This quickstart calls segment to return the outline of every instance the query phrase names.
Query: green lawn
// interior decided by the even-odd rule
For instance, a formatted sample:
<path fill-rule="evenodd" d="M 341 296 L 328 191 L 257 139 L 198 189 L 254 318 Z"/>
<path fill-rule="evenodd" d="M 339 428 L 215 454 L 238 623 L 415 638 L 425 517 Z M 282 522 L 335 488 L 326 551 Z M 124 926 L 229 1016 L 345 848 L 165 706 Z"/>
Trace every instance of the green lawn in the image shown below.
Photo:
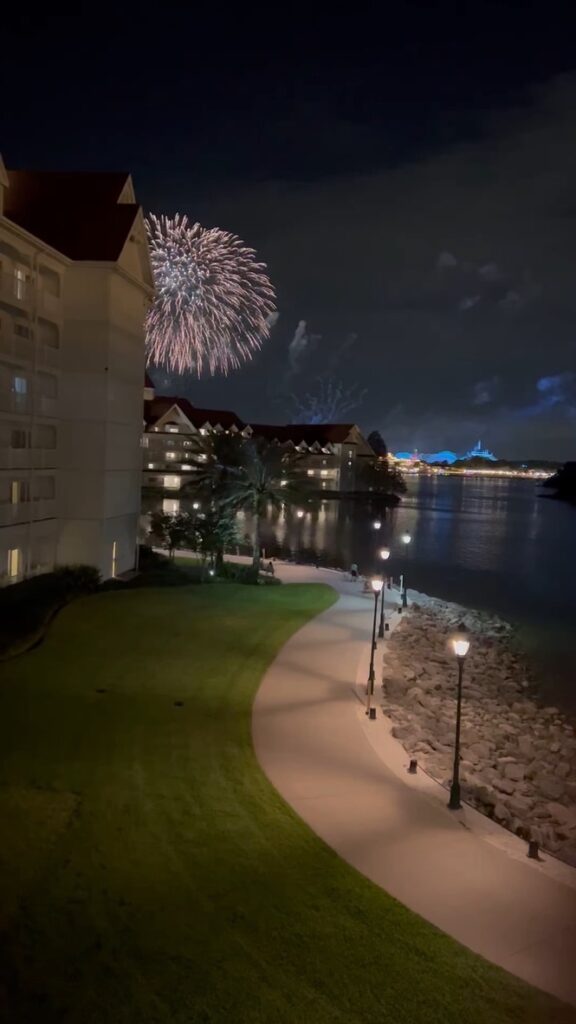
<path fill-rule="evenodd" d="M 342 862 L 294 816 L 259 771 L 250 741 L 250 705 L 262 674 L 278 647 L 306 619 L 330 604 L 334 594 L 321 586 L 258 588 L 230 584 L 105 593 L 78 601 L 61 613 L 43 646 L 4 666 L 0 693 L 0 941 L 0 1020 L 15 1024 L 314 1024 L 366 1022 L 388 1024 L 477 1024 L 574 1022 L 575 1014 L 472 955 L 409 912 Z"/>

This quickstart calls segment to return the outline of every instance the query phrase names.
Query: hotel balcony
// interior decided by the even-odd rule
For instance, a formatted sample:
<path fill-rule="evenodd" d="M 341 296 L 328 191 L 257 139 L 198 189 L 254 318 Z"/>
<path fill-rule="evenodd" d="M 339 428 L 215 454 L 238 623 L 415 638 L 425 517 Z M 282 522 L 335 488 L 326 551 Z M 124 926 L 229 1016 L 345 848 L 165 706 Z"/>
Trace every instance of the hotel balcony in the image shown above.
<path fill-rule="evenodd" d="M 17 334 L 14 329 L 4 323 L 3 328 L 0 332 L 0 355 L 14 364 L 29 367 L 36 361 L 37 368 L 42 369 L 58 370 L 60 366 L 60 352 L 59 348 L 46 345 L 39 341 L 36 346 L 36 353 L 33 339 Z"/>
<path fill-rule="evenodd" d="M 19 310 L 27 310 L 30 303 L 32 292 L 32 287 L 30 281 L 19 277 L 14 272 L 4 271 L 0 273 L 0 299 Z"/>
<path fill-rule="evenodd" d="M 0 505 L 0 528 L 15 525 L 55 518 L 57 514 L 57 504 L 56 499 L 39 499 L 31 502 L 8 503 Z"/>

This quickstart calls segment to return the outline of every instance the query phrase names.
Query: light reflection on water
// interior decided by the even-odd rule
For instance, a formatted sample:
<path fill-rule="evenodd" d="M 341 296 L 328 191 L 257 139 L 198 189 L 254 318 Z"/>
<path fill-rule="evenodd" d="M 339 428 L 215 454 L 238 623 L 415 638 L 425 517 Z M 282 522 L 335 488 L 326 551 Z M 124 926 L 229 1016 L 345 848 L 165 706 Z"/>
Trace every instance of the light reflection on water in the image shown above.
<path fill-rule="evenodd" d="M 303 506 L 306 514 L 299 520 L 295 509 L 271 510 L 261 532 L 267 558 L 275 555 L 344 568 L 356 562 L 364 573 L 381 569 L 377 562 L 378 548 L 387 545 L 393 550 L 387 568 L 395 576 L 405 571 L 409 586 L 469 606 L 494 611 L 521 626 L 521 637 L 539 671 L 540 689 L 545 700 L 561 703 L 576 712 L 576 642 L 573 638 L 576 619 L 576 508 L 539 496 L 540 487 L 530 480 L 459 477 L 409 477 L 408 491 L 399 507 L 385 512 L 376 506 L 371 508 L 350 502 L 326 501 L 314 507 Z M 244 513 L 238 520 L 240 538 L 249 544 L 250 516 Z M 400 535 L 407 530 L 414 538 L 407 548 L 400 543 Z M 375 519 L 382 519 L 382 528 L 377 532 L 372 525 Z"/>
<path fill-rule="evenodd" d="M 398 508 L 384 514 L 349 502 L 327 502 L 298 520 L 290 509 L 280 514 L 271 511 L 262 535 L 268 554 L 289 555 L 345 568 L 356 561 L 364 572 L 376 568 L 378 547 L 389 545 L 392 551 L 388 569 L 396 575 L 405 570 L 410 586 L 466 605 L 492 610 L 517 623 L 540 676 L 541 689 L 546 699 L 560 702 L 576 711 L 576 643 L 572 638 L 576 616 L 576 509 L 541 496 L 539 487 L 529 480 L 452 477 L 423 477 L 409 479 L 407 494 Z M 407 530 L 414 538 L 407 549 L 400 544 L 400 534 Z M 382 529 L 376 532 L 371 525 L 376 517 L 382 518 Z"/>

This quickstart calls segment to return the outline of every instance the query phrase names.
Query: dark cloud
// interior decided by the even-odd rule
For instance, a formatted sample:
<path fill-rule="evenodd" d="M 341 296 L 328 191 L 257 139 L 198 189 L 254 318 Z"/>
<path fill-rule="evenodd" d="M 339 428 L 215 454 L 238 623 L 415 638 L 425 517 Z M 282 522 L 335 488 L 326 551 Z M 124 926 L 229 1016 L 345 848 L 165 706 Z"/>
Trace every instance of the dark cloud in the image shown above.
<path fill-rule="evenodd" d="M 489 426 L 494 447 L 503 455 L 573 456 L 573 423 L 558 414 L 544 431 L 542 423 L 510 424 L 509 410 L 521 406 L 534 388 L 534 381 L 576 366 L 576 290 L 574 286 L 576 204 L 572 185 L 576 177 L 576 76 L 566 76 L 532 92 L 515 109 L 485 118 L 476 141 L 447 146 L 444 152 L 372 174 L 310 183 L 271 181 L 206 200 L 190 210 L 196 218 L 237 232 L 259 250 L 277 287 L 283 318 L 255 366 L 226 382 L 209 385 L 249 412 L 262 380 L 281 372 L 290 335 L 288 326 L 304 316 L 324 338 L 317 355 L 328 364 L 333 340 L 357 333 L 346 368 L 351 382 L 370 389 L 362 410 L 364 426 L 393 431 L 390 442 L 396 448 L 408 448 L 416 435 L 427 450 L 444 445 L 456 447 L 460 435 L 479 433 L 484 409 L 471 399 L 475 383 L 500 377 L 497 408 L 490 402 Z M 401 418 L 390 413 L 401 401 Z"/>

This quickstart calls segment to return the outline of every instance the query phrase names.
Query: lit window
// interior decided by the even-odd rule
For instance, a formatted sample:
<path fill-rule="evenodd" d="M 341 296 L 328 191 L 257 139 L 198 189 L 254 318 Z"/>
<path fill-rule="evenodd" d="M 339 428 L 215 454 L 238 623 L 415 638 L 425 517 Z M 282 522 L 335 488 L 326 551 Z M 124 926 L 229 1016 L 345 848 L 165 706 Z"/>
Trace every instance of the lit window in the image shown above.
<path fill-rule="evenodd" d="M 172 460 L 176 459 L 177 455 L 176 452 L 170 451 L 166 453 L 166 457 L 168 460 Z"/>
<path fill-rule="evenodd" d="M 16 267 L 14 273 L 14 291 L 16 296 L 19 300 L 23 300 L 25 298 L 26 288 L 26 273 L 23 267 Z"/>
<path fill-rule="evenodd" d="M 322 487 L 323 489 L 326 488 L 326 481 L 322 481 Z"/>
<path fill-rule="evenodd" d="M 10 500 L 11 504 L 18 504 L 19 500 L 20 492 L 20 481 L 11 481 L 10 488 Z"/>
<path fill-rule="evenodd" d="M 10 578 L 14 578 L 18 576 L 20 572 L 20 551 L 18 548 L 8 549 L 8 574 Z"/>
<path fill-rule="evenodd" d="M 112 547 L 111 568 L 111 575 L 113 578 L 116 577 L 117 557 L 117 542 L 113 541 Z"/>
<path fill-rule="evenodd" d="M 13 390 L 17 395 L 21 395 L 23 396 L 27 394 L 28 385 L 27 378 L 19 376 L 14 376 L 13 381 Z"/>
<path fill-rule="evenodd" d="M 208 434 L 208 430 L 206 428 L 202 427 L 201 429 L 200 427 L 200 434 L 204 436 Z"/>
<path fill-rule="evenodd" d="M 307 474 L 309 477 L 314 476 L 314 470 L 312 469 L 308 469 L 307 472 Z"/>
<path fill-rule="evenodd" d="M 323 468 L 320 472 L 322 477 L 326 477 L 329 475 L 329 471 L 324 469 Z"/>
<path fill-rule="evenodd" d="M 162 506 L 162 511 L 167 514 L 174 515 L 178 514 L 180 510 L 180 501 L 177 499 L 163 499 Z"/>
<path fill-rule="evenodd" d="M 281 487 L 283 487 L 287 486 L 287 482 L 289 482 L 285 479 L 281 479 L 280 484 Z"/>
<path fill-rule="evenodd" d="M 173 425 L 168 425 L 165 427 L 165 431 L 168 432 L 174 433 L 178 433 L 178 427 Z"/>
<path fill-rule="evenodd" d="M 175 475 L 169 475 L 163 477 L 163 483 L 164 487 L 171 489 L 178 489 L 180 485 L 180 478 Z"/>

